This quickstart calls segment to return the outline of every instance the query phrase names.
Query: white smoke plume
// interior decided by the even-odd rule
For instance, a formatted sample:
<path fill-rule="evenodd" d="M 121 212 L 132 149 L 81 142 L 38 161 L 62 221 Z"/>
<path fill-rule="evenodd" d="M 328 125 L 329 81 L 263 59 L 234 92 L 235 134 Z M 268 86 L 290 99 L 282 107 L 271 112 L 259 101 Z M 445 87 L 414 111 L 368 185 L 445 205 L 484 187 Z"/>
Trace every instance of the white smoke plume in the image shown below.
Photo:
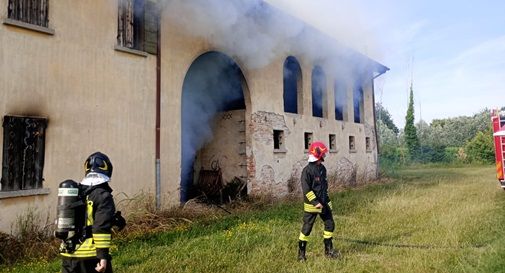
<path fill-rule="evenodd" d="M 239 60 L 242 65 L 249 70 L 259 69 L 270 64 L 272 61 L 289 56 L 302 57 L 323 69 L 325 79 L 334 78 L 343 85 L 353 84 L 357 81 L 353 77 L 357 71 L 369 70 L 370 60 L 364 56 L 346 47 L 302 21 L 260 0 L 164 0 L 162 5 L 163 15 L 172 25 L 188 35 L 203 38 L 220 51 L 234 59 Z M 212 136 L 212 129 L 208 124 L 216 113 L 223 110 L 221 106 L 229 101 L 236 92 L 227 87 L 222 89 L 227 92 L 219 91 L 217 87 L 223 83 L 212 83 L 211 76 L 187 76 L 183 93 L 183 111 L 193 111 L 192 113 L 183 112 L 183 144 L 181 186 L 181 201 L 186 201 L 184 192 L 189 184 L 195 155 Z M 326 86 L 322 87 L 321 75 L 315 75 L 316 96 L 322 96 L 322 91 Z M 228 81 L 221 75 L 214 75 L 217 80 Z M 216 70 L 218 74 L 225 70 L 220 68 Z M 316 100 L 320 109 L 320 100 Z M 347 29 L 351 34 L 353 29 Z"/>

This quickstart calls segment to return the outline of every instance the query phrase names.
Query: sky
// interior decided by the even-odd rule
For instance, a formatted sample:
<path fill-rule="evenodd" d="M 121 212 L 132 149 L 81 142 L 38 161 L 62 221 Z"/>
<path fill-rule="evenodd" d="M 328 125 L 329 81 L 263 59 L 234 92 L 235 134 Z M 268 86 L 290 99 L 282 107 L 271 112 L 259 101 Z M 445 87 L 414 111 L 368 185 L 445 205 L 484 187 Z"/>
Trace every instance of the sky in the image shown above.
<path fill-rule="evenodd" d="M 434 119 L 472 115 L 486 108 L 490 109 L 505 106 L 505 1 L 475 0 L 460 1 L 450 0 L 273 0 L 266 1 L 300 18 L 343 43 L 373 58 L 391 69 L 384 75 L 377 79 L 375 83 L 376 101 L 382 103 L 391 114 L 396 125 L 403 128 L 408 104 L 409 87 L 412 79 L 414 92 L 416 123 L 421 119 L 429 123 Z"/>

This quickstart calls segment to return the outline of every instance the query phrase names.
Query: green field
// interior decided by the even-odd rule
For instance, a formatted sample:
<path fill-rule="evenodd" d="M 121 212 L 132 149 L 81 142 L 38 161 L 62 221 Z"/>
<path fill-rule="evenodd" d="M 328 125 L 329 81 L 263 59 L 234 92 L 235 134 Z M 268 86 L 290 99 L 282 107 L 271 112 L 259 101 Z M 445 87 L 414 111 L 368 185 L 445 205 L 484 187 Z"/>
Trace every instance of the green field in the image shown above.
<path fill-rule="evenodd" d="M 328 260 L 323 256 L 322 223 L 317 221 L 308 246 L 308 261 L 304 263 L 297 262 L 297 240 L 301 223 L 301 202 L 284 202 L 266 210 L 237 213 L 218 220 L 197 221 L 185 228 L 120 242 L 113 261 L 115 272 L 298 272 L 505 272 L 505 192 L 500 189 L 496 180 L 493 167 L 435 168 L 420 168 L 398 171 L 389 183 L 372 185 L 359 189 L 346 190 L 332 195 L 336 226 L 334 245 L 341 250 L 343 257 L 338 260 Z M 58 272 L 58 261 L 38 262 L 7 268 L 0 268 L 4 272 Z"/>

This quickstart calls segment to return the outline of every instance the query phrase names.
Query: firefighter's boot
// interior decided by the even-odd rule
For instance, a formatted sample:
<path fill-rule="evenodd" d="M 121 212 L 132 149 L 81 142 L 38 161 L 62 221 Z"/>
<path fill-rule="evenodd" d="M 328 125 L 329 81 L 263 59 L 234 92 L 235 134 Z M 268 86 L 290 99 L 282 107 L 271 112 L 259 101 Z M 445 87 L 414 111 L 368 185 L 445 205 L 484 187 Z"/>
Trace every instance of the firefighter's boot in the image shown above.
<path fill-rule="evenodd" d="M 325 253 L 325 255 L 327 258 L 336 259 L 340 257 L 340 253 L 339 251 L 334 249 L 333 246 L 331 237 L 326 239 L 324 239 Z"/>
<path fill-rule="evenodd" d="M 298 253 L 298 260 L 301 261 L 306 261 L 306 255 L 305 257 L 306 251 L 307 241 L 305 241 L 299 240 L 298 244 L 299 248 Z"/>

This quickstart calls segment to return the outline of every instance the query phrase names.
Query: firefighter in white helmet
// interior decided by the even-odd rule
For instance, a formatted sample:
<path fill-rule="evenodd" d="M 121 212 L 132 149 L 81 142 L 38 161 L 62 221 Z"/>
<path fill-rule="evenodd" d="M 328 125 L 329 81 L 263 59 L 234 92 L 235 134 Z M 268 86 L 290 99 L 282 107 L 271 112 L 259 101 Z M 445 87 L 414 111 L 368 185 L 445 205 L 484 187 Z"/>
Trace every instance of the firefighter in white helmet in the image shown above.
<path fill-rule="evenodd" d="M 328 150 L 325 144 L 321 142 L 313 142 L 309 148 L 309 152 L 308 165 L 303 169 L 301 177 L 301 183 L 304 201 L 304 208 L 303 225 L 299 237 L 299 243 L 298 260 L 302 261 L 306 261 L 306 248 L 309 236 L 311 231 L 318 214 L 324 223 L 324 228 L 323 237 L 326 258 L 339 258 L 339 252 L 333 249 L 332 240 L 335 226 L 332 213 L 332 205 L 328 193 L 328 185 L 326 172 L 326 168 L 322 163 Z"/>

